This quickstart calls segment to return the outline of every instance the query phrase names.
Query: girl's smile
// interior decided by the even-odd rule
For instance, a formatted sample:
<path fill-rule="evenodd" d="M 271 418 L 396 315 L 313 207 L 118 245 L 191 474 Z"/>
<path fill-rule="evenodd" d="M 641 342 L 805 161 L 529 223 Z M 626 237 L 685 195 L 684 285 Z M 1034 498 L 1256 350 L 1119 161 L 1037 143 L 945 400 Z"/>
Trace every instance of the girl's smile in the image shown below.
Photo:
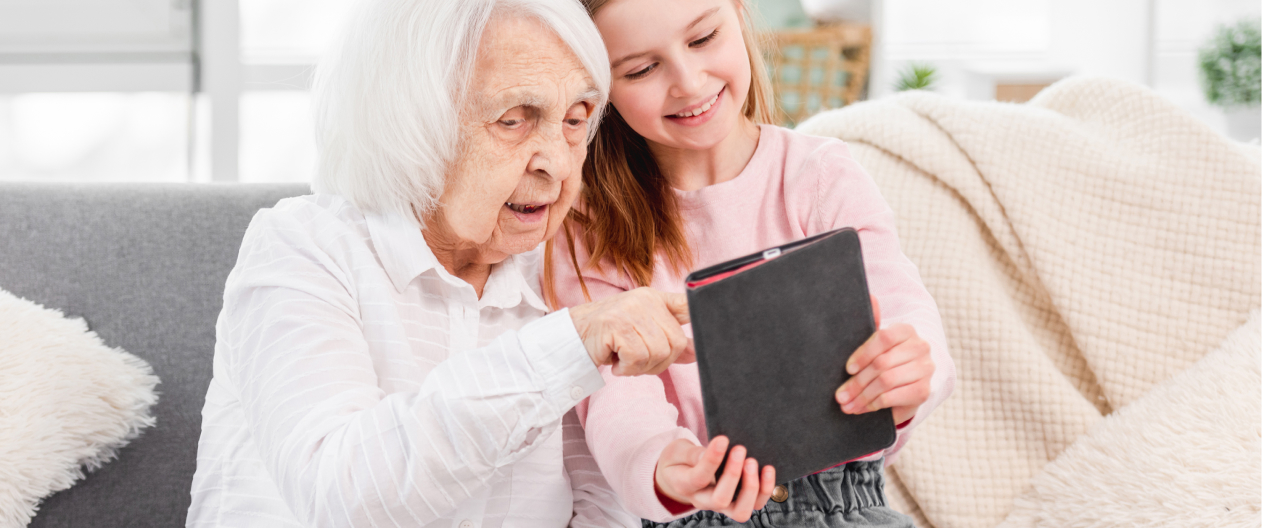
<path fill-rule="evenodd" d="M 719 111 L 723 101 L 723 96 L 726 92 L 726 86 L 716 94 L 707 100 L 699 104 L 692 105 L 686 109 L 674 114 L 665 116 L 672 123 L 684 126 L 699 126 L 706 123 Z"/>

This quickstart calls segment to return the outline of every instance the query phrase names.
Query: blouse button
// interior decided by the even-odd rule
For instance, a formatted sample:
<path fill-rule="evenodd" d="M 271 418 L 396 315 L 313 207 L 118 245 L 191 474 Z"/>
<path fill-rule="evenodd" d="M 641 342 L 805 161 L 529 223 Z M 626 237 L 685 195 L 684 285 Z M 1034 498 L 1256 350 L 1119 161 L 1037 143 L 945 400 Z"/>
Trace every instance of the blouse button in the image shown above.
<path fill-rule="evenodd" d="M 788 497 L 788 491 L 786 485 L 777 485 L 774 489 L 770 499 L 778 503 L 782 503 L 786 501 Z"/>
<path fill-rule="evenodd" d="M 459 528 L 475 528 L 475 527 L 474 523 L 470 520 L 465 519 L 467 520 L 464 520 L 459 524 Z"/>
<path fill-rule="evenodd" d="M 574 400 L 578 400 L 582 398 L 583 394 L 583 389 L 578 386 L 574 386 L 570 389 L 569 394 L 570 398 Z"/>

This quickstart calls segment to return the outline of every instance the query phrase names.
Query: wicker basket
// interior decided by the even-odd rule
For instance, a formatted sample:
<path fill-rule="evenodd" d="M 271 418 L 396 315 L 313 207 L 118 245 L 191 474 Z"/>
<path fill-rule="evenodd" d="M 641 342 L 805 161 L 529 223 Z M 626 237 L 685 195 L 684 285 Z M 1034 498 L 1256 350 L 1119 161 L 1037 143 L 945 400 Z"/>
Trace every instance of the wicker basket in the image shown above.
<path fill-rule="evenodd" d="M 824 24 L 808 30 L 787 30 L 768 33 L 767 38 L 772 47 L 768 52 L 767 63 L 782 123 L 789 127 L 822 110 L 841 107 L 853 103 L 862 97 L 869 69 L 872 36 L 870 27 L 865 24 Z"/>

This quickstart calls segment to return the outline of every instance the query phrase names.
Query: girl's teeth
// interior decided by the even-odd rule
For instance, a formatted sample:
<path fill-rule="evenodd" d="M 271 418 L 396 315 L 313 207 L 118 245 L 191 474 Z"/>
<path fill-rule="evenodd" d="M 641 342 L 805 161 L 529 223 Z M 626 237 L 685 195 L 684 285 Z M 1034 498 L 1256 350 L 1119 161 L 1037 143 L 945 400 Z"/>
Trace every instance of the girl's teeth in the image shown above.
<path fill-rule="evenodd" d="M 716 94 L 711 100 L 707 102 L 702 106 L 691 112 L 683 112 L 675 115 L 678 117 L 690 117 L 702 114 L 713 106 L 713 104 L 717 101 L 718 95 Z"/>

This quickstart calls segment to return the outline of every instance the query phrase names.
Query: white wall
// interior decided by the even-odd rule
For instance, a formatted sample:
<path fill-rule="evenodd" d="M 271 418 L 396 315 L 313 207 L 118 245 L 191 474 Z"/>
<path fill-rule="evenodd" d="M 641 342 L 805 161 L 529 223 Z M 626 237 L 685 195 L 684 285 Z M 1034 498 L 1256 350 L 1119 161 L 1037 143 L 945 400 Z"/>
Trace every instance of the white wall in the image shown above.
<path fill-rule="evenodd" d="M 1047 51 L 1051 45 L 1050 0 L 1007 1 L 997 0 L 876 0 L 877 8 L 873 23 L 878 47 L 870 87 L 870 96 L 878 97 L 891 93 L 898 73 L 909 62 L 931 63 L 938 69 L 940 81 L 938 92 L 963 97 L 969 93 L 969 71 L 978 69 L 1009 70 L 1047 67 Z"/>
<path fill-rule="evenodd" d="M 942 78 L 938 92 L 962 97 L 983 98 L 977 82 L 988 75 L 1032 79 L 1070 74 L 1107 75 L 1151 86 L 1219 130 L 1225 132 L 1224 112 L 1207 104 L 1199 84 L 1196 51 L 1220 24 L 1230 24 L 1244 17 L 1262 17 L 1262 8 L 1256 0 L 878 0 L 874 25 L 878 33 L 880 63 L 874 65 L 871 93 L 875 98 L 890 93 L 898 70 L 911 61 L 930 62 L 939 68 Z"/>
<path fill-rule="evenodd" d="M 233 179 L 245 181 L 303 181 L 312 174 L 314 146 L 305 90 L 312 60 L 320 53 L 352 0 L 202 0 L 201 93 L 192 93 L 192 0 L 0 0 L 0 179 L 198 181 Z M 1150 85 L 1217 129 L 1226 129 L 1224 112 L 1207 104 L 1199 86 L 1196 51 L 1218 24 L 1261 15 L 1258 0 L 873 0 L 876 34 L 871 95 L 888 95 L 897 68 L 910 61 L 930 61 L 942 70 L 941 92 L 962 97 L 984 97 L 986 75 L 1106 74 Z M 772 27 L 809 25 L 797 0 L 750 0 Z"/>

